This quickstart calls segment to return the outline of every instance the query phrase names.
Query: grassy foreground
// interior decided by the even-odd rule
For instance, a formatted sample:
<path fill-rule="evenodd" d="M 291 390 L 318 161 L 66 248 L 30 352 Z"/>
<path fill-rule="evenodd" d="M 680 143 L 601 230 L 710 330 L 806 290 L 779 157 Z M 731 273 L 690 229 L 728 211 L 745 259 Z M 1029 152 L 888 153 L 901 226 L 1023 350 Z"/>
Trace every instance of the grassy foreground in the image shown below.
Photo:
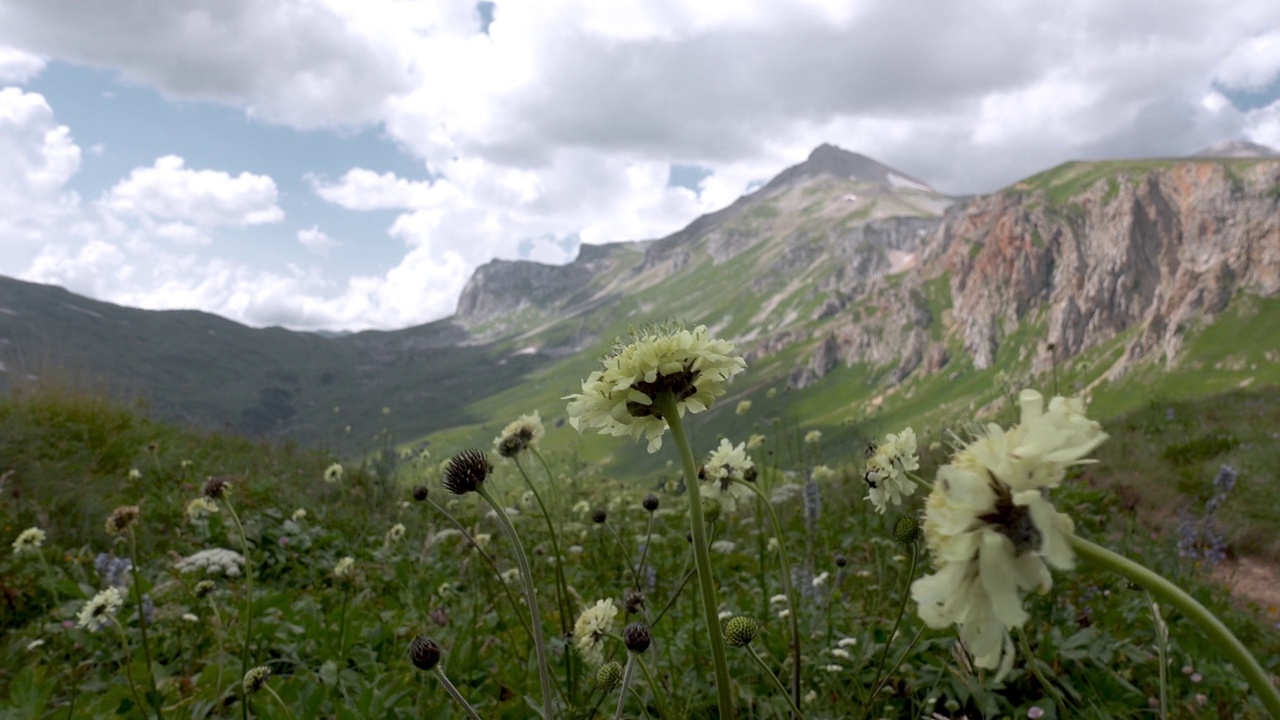
<path fill-rule="evenodd" d="M 37 391 L 0 398 L 0 540 L 0 718 L 80 717 L 445 718 L 464 716 L 433 676 L 414 667 L 406 652 L 415 635 L 430 635 L 441 645 L 446 674 L 484 718 L 535 718 L 541 705 L 538 673 L 512 558 L 495 517 L 474 495 L 454 498 L 439 486 L 439 464 L 461 447 L 347 466 L 337 479 L 326 454 L 152 424 L 138 412 L 89 395 Z M 763 670 L 744 650 L 729 649 L 732 688 L 739 717 L 789 717 L 790 705 L 766 670 L 789 686 L 794 673 L 787 613 L 792 603 L 801 639 L 799 708 L 808 718 L 1035 717 L 1067 717 L 1159 717 L 1162 695 L 1167 717 L 1266 717 L 1238 675 L 1182 615 L 1162 607 L 1163 633 L 1146 596 L 1120 578 L 1085 567 L 1057 575 L 1050 593 L 1029 598 L 1028 648 L 1002 683 L 970 665 L 951 630 L 927 630 L 909 605 L 897 623 L 918 548 L 892 539 L 893 515 L 879 516 L 866 501 L 858 463 L 865 440 L 850 428 L 846 454 L 821 456 L 840 443 L 807 445 L 786 437 L 767 437 L 754 455 L 761 485 L 779 515 L 797 597 L 788 603 L 764 502 L 749 502 L 711 523 L 722 613 L 754 617 L 763 629 L 751 646 L 764 660 Z M 534 566 L 558 707 L 571 718 L 612 717 L 619 698 L 596 685 L 595 672 L 566 636 L 582 609 L 608 598 L 620 609 L 613 632 L 638 616 L 648 619 L 654 639 L 623 707 L 625 717 L 716 717 L 716 695 L 687 542 L 687 499 L 664 488 L 676 471 L 637 478 L 584 466 L 567 453 L 522 463 L 546 502 L 559 538 L 559 554 L 515 463 L 500 460 L 488 485 L 508 511 Z M 1113 436 L 1092 466 L 1053 497 L 1056 506 L 1076 519 L 1077 534 L 1133 557 L 1188 589 L 1232 628 L 1273 676 L 1280 670 L 1280 617 L 1275 606 L 1236 607 L 1207 575 L 1219 548 L 1273 556 L 1280 486 L 1265 443 L 1277 417 L 1276 391 L 1262 390 L 1150 407 L 1103 425 Z M 176 561 L 212 547 L 241 551 L 241 534 L 227 508 L 193 520 L 185 512 L 209 476 L 230 476 L 232 500 L 248 545 L 248 573 L 180 572 Z M 95 632 L 77 627 L 76 613 L 109 583 L 102 554 L 134 561 L 140 604 L 129 576 L 116 623 Z M 1231 463 L 1241 477 L 1209 523 L 1202 516 L 1220 464 Z M 102 528 L 114 507 L 138 505 L 135 544 Z M 11 553 L 8 544 L 29 526 L 48 533 L 40 553 Z M 240 679 L 259 665 L 271 669 L 263 690 L 244 699 Z M 946 449 L 922 450 L 922 477 L 946 459 Z M 645 597 L 643 610 L 627 617 L 624 596 L 637 588 Z M 622 643 L 606 639 L 604 659 L 626 660 Z M 836 467 L 833 478 L 807 482 L 815 465 Z M 652 514 L 640 504 L 650 491 L 660 500 Z M 427 485 L 427 501 L 414 500 L 410 487 Z M 1179 545 L 1179 530 L 1204 535 Z M 558 594 L 557 561 L 568 586 Z M 334 572 L 344 558 L 353 558 L 349 572 Z"/>

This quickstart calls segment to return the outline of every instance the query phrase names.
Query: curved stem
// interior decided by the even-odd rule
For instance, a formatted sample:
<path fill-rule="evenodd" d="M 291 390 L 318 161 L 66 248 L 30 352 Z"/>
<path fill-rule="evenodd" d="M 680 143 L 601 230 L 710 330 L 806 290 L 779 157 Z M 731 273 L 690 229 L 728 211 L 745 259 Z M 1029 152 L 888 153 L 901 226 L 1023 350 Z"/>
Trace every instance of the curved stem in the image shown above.
<path fill-rule="evenodd" d="M 552 691 L 549 674 L 545 644 L 542 628 L 541 616 L 528 560 L 514 527 L 504 508 L 497 502 L 481 482 L 475 491 L 486 500 L 495 512 L 500 526 L 512 544 L 523 582 L 526 601 L 530 614 L 533 638 L 536 652 L 543 698 L 544 720 L 553 720 L 552 705 Z"/>
<path fill-rule="evenodd" d="M 738 483 L 750 488 L 763 503 L 768 512 L 778 543 L 778 549 L 781 566 L 784 592 L 787 598 L 789 610 L 788 616 L 791 636 L 791 647 L 793 658 L 793 669 L 791 697 L 793 708 L 799 700 L 801 677 L 801 638 L 798 626 L 798 609 L 795 603 L 795 592 L 792 584 L 791 569 L 785 547 L 780 522 L 773 504 L 756 484 L 735 480 Z"/>
<path fill-rule="evenodd" d="M 1251 653 L 1220 620 L 1201 604 L 1176 585 L 1143 566 L 1108 549 L 1076 536 L 1071 536 L 1070 541 L 1073 549 L 1088 560 L 1119 573 L 1144 588 L 1157 598 L 1177 608 L 1198 625 L 1201 629 L 1237 667 L 1273 718 L 1280 720 L 1280 692 Z"/>
<path fill-rule="evenodd" d="M 629 688 L 635 665 L 635 654 L 628 652 L 628 658 L 621 683 L 619 695 L 614 718 L 617 720 L 622 720 L 627 690 Z"/>
<path fill-rule="evenodd" d="M 1158 605 L 1148 592 L 1144 591 L 1149 606 L 1152 612 L 1154 622 L 1158 656 L 1160 664 L 1159 678 L 1160 686 L 1159 706 L 1160 720 L 1168 720 L 1168 679 L 1167 675 L 1168 665 L 1167 653 L 1168 637 L 1168 631 L 1167 624 L 1163 621 Z"/>
<path fill-rule="evenodd" d="M 749 654 L 764 673 L 767 676 L 772 680 L 775 686 L 788 700 L 790 706 L 795 717 L 800 720 L 804 720 L 804 716 L 781 682 L 751 645 L 747 645 L 746 648 Z"/>
<path fill-rule="evenodd" d="M 1059 717 L 1063 718 L 1068 717 L 1065 700 L 1057 688 L 1052 685 L 1039 666 L 1039 662 L 1033 652 L 1026 634 L 1022 628 L 1017 628 L 1018 639 L 1032 673 L 1048 695 L 1054 700 L 1059 712 Z"/>
<path fill-rule="evenodd" d="M 293 720 L 294 717 L 288 706 L 284 703 L 275 690 L 268 685 L 264 685 L 263 689 L 267 691 L 274 699 L 279 706 L 284 710 L 286 716 L 289 720 Z"/>
<path fill-rule="evenodd" d="M 459 692 L 453 684 L 448 679 L 439 665 L 436 665 L 432 670 L 446 690 L 451 696 L 463 709 L 472 720 L 480 720 L 480 717 L 474 709 Z"/>
<path fill-rule="evenodd" d="M 641 556 L 637 565 L 638 570 L 643 570 L 651 542 L 654 524 L 654 513 L 650 511 L 647 526 L 646 537 Z M 637 591 L 644 590 L 639 585 L 639 581 L 637 579 Z"/>
<path fill-rule="evenodd" d="M 641 656 L 635 655 L 635 661 L 638 665 L 645 676 L 646 682 L 658 708 L 659 715 L 664 718 L 672 718 L 676 717 L 670 711 L 666 703 L 666 692 L 662 685 L 657 682 L 654 676 Z"/>
<path fill-rule="evenodd" d="M 640 591 L 640 579 L 637 571 L 630 561 L 629 552 L 625 544 L 614 528 L 607 521 L 603 524 L 614 538 L 619 547 L 628 570 L 629 570 L 633 580 L 635 589 Z"/>
<path fill-rule="evenodd" d="M 710 642 L 715 671 L 720 720 L 731 720 L 735 717 L 732 692 L 725 649 L 718 614 L 718 601 L 702 511 L 696 466 L 688 439 L 685 433 L 674 396 L 668 390 L 657 394 L 654 404 L 671 429 L 682 462 L 690 508 L 694 556 L 700 588 L 704 618 Z"/>
<path fill-rule="evenodd" d="M 567 636 L 570 630 L 570 609 L 566 606 L 567 590 L 567 582 L 564 577 L 563 564 L 563 557 L 560 547 L 556 528 L 549 511 L 535 485 L 521 464 L 518 455 L 512 458 L 531 492 L 546 522 L 552 544 L 555 561 L 555 573 L 557 600 L 557 606 L 560 612 L 562 632 Z M 548 467 L 546 472 L 550 478 L 550 472 Z"/>
<path fill-rule="evenodd" d="M 251 641 L 253 614 L 253 597 L 252 564 L 246 535 L 240 520 L 227 493 L 223 495 L 222 499 L 228 510 L 239 533 L 245 562 L 244 574 L 245 578 L 246 595 L 244 613 L 245 634 L 241 657 L 241 677 L 250 667 Z M 239 683 L 240 687 L 242 720 L 248 720 L 248 695 L 244 688 L 243 683 Z"/>
<path fill-rule="evenodd" d="M 151 657 L 147 629 L 147 622 L 142 593 L 137 548 L 135 528 L 131 525 L 128 529 L 131 548 L 131 558 L 134 569 L 132 573 L 134 594 L 139 614 L 139 624 L 144 660 L 147 670 L 150 692 L 149 702 L 155 702 L 153 708 L 158 719 L 162 717 L 160 694 L 157 687 Z"/>
<path fill-rule="evenodd" d="M 116 618 L 112 617 L 109 621 L 116 627 L 126 654 L 124 663 L 126 679 L 135 703 L 140 708 L 146 707 L 138 694 L 131 669 L 132 659 L 132 654 L 123 627 Z"/>
<path fill-rule="evenodd" d="M 868 698 L 866 707 L 864 711 L 864 717 L 869 715 L 871 706 L 880 688 L 885 677 L 883 673 L 888 656 L 891 643 L 897 633 L 907 605 L 910 598 L 910 585 L 914 577 L 919 555 L 917 544 L 913 542 L 911 548 L 911 554 L 909 571 L 907 577 L 907 586 L 904 590 L 895 621 L 890 633 L 886 638 L 885 645 L 878 662 L 874 680 L 871 685 L 872 691 Z"/>

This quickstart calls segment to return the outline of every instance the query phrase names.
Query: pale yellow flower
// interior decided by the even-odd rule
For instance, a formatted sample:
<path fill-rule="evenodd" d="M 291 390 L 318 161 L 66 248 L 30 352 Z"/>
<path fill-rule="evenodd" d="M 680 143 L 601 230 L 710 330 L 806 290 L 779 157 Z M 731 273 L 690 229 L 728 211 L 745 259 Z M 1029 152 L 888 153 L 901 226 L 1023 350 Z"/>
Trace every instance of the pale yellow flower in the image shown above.
<path fill-rule="evenodd" d="M 746 444 L 746 450 L 753 450 L 762 446 L 766 438 L 763 434 L 751 434 Z"/>
<path fill-rule="evenodd" d="M 864 479 L 870 488 L 866 499 L 871 501 L 879 513 L 883 514 L 890 503 L 896 506 L 901 505 L 903 498 L 914 494 L 917 484 L 906 473 L 919 469 L 916 437 L 913 429 L 909 427 L 896 434 L 890 433 L 877 445 L 874 454 L 868 459 Z"/>
<path fill-rule="evenodd" d="M 519 416 L 516 420 L 508 424 L 494 440 L 494 447 L 496 452 L 503 457 L 513 457 L 526 449 L 535 449 L 545 432 L 539 411 L 535 411 L 529 414 Z"/>
<path fill-rule="evenodd" d="M 206 515 L 219 512 L 217 504 L 204 496 L 200 496 L 190 501 L 187 506 L 185 512 L 189 519 L 196 521 L 203 519 Z"/>
<path fill-rule="evenodd" d="M 404 525 L 400 523 L 396 523 L 388 529 L 385 538 L 385 543 L 388 545 L 399 542 L 404 536 L 406 529 Z"/>
<path fill-rule="evenodd" d="M 822 431 L 814 429 L 808 432 L 804 437 L 804 444 L 816 444 L 820 442 L 822 437 Z"/>
<path fill-rule="evenodd" d="M 1069 543 L 1075 525 L 1049 502 L 1047 491 L 1061 483 L 1067 466 L 1091 461 L 1084 457 L 1107 437 L 1098 424 L 1083 416 L 1083 405 L 1076 399 L 1054 398 L 1045 413 L 1042 396 L 1032 391 L 1022 391 L 1022 422 L 1007 432 L 994 424 L 938 471 L 936 482 L 926 504 L 923 531 L 936 571 L 914 582 L 911 589 L 924 622 L 935 629 L 955 624 L 977 667 L 996 668 L 998 680 L 1011 669 L 1015 651 L 1008 631 L 1022 627 L 1029 617 L 1020 600 L 1026 591 L 1046 592 L 1053 586 L 1049 568 L 1070 569 L 1075 561 Z"/>
<path fill-rule="evenodd" d="M 748 400 L 742 400 L 737 405 L 735 409 L 735 414 L 739 416 L 744 416 L 749 412 L 752 406 L 752 401 Z"/>
<path fill-rule="evenodd" d="M 339 482 L 342 480 L 344 472 L 343 466 L 339 463 L 336 462 L 332 464 L 325 470 L 324 477 L 325 482 L 332 484 Z"/>
<path fill-rule="evenodd" d="M 603 663 L 603 646 L 606 635 L 612 628 L 618 609 L 614 606 L 612 598 L 597 601 L 594 606 L 586 607 L 577 619 L 573 632 L 575 643 L 586 662 L 593 667 Z"/>
<path fill-rule="evenodd" d="M 660 447 L 667 424 L 654 407 L 654 399 L 664 390 L 674 396 L 678 412 L 682 418 L 686 411 L 696 413 L 707 409 L 716 397 L 724 394 L 726 382 L 745 368 L 745 361 L 734 353 L 734 345 L 729 341 L 709 338 L 706 326 L 699 326 L 692 331 L 677 327 L 659 327 L 646 329 L 634 335 L 630 343 L 617 342 L 603 362 L 603 370 L 592 371 L 582 384 L 582 393 L 567 396 L 570 423 L 575 429 L 598 428 L 600 434 L 648 439 L 648 452 L 656 452 Z"/>
<path fill-rule="evenodd" d="M 38 551 L 41 547 L 46 537 L 45 533 L 41 528 L 33 527 L 25 530 L 19 534 L 12 544 L 13 554 L 18 555 L 30 552 Z"/>
<path fill-rule="evenodd" d="M 308 512 L 304 509 L 300 508 L 294 511 L 291 516 L 291 520 L 296 523 L 297 523 L 306 518 Z"/>
<path fill-rule="evenodd" d="M 719 446 L 709 454 L 702 468 L 700 490 L 702 496 L 718 501 L 724 512 L 733 513 L 740 502 L 746 502 L 753 494 L 750 488 L 733 481 L 754 479 L 756 473 L 753 461 L 746 455 L 744 442 L 735 446 L 726 439 L 721 439 Z"/>
<path fill-rule="evenodd" d="M 340 559 L 335 565 L 333 569 L 333 576 L 340 578 L 348 578 L 354 574 L 354 557 L 347 556 Z"/>
<path fill-rule="evenodd" d="M 829 467 L 825 465 L 817 465 L 810 471 L 810 479 L 816 482 L 824 482 L 831 479 L 835 476 L 835 472 Z"/>
<path fill-rule="evenodd" d="M 85 604 L 77 615 L 78 627 L 94 632 L 106 626 L 123 605 L 124 600 L 118 589 L 111 587 L 101 591 Z"/>

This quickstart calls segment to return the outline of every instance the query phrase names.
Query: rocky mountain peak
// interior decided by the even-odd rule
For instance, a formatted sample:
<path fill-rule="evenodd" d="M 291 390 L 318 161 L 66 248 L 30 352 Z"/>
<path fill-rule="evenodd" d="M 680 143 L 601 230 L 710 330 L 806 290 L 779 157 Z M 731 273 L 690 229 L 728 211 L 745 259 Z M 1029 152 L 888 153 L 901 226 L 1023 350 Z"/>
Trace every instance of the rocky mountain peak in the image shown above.
<path fill-rule="evenodd" d="M 1193 157 L 1214 158 L 1271 158 L 1280 157 L 1280 152 L 1270 147 L 1242 139 L 1234 139 L 1213 144 L 1194 154 Z"/>
<path fill-rule="evenodd" d="M 802 179 L 823 175 L 891 188 L 913 188 L 927 191 L 932 190 L 927 184 L 887 166 L 869 157 L 843 149 L 837 146 L 824 143 L 813 150 L 804 162 L 786 169 L 765 186 L 766 190 L 788 185 Z"/>

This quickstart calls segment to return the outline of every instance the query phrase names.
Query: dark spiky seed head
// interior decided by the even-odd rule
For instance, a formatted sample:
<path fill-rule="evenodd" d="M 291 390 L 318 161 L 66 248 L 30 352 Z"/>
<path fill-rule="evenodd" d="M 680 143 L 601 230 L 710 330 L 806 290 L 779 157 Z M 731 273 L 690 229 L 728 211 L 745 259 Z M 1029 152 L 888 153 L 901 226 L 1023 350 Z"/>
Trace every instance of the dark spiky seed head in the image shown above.
<path fill-rule="evenodd" d="M 835 563 L 838 568 L 843 568 L 847 566 L 848 560 L 846 556 L 842 555 L 837 555 L 835 558 Z"/>
<path fill-rule="evenodd" d="M 724 633 L 725 642 L 732 647 L 744 647 L 750 644 L 758 634 L 759 628 L 758 622 L 752 618 L 745 616 L 736 616 L 729 619 L 725 626 Z"/>
<path fill-rule="evenodd" d="M 484 481 L 492 470 L 493 466 L 482 451 L 474 448 L 470 448 L 463 451 L 451 458 L 444 469 L 441 482 L 446 489 L 455 494 L 462 495 L 475 491 Z"/>
<path fill-rule="evenodd" d="M 622 667 L 617 661 L 610 661 L 601 666 L 596 673 L 596 684 L 606 693 L 610 693 L 621 684 L 622 678 Z"/>
<path fill-rule="evenodd" d="M 244 690 L 247 695 L 252 695 L 259 691 L 265 685 L 271 674 L 270 668 L 266 666 L 259 666 L 251 669 L 246 673 L 243 679 L 243 684 Z"/>
<path fill-rule="evenodd" d="M 517 435 L 510 435 L 505 437 L 498 443 L 497 450 L 500 455 L 505 458 L 511 458 L 517 455 L 527 447 L 527 443 Z"/>
<path fill-rule="evenodd" d="M 154 454 L 158 451 L 158 444 L 155 440 L 147 444 L 146 448 L 149 453 Z"/>
<path fill-rule="evenodd" d="M 230 484 L 231 476 L 211 476 L 206 479 L 203 489 L 203 494 L 206 498 L 213 499 L 220 499 L 225 494 L 226 490 Z"/>
<path fill-rule="evenodd" d="M 205 580 L 199 582 L 194 586 L 193 593 L 197 599 L 202 599 L 212 593 L 216 586 L 213 581 Z"/>
<path fill-rule="evenodd" d="M 650 646 L 652 639 L 650 630 L 644 622 L 640 621 L 636 621 L 627 626 L 623 632 L 623 637 L 624 643 L 628 650 L 637 654 L 645 652 Z"/>
<path fill-rule="evenodd" d="M 916 518 L 907 514 L 898 518 L 895 523 L 893 530 L 893 537 L 899 542 L 905 545 L 909 545 L 915 541 L 919 534 L 919 524 Z"/>
<path fill-rule="evenodd" d="M 755 483 L 758 478 L 758 471 L 754 466 L 746 469 L 743 473 L 743 481 Z"/>
<path fill-rule="evenodd" d="M 416 636 L 409 646 L 409 655 L 412 662 L 417 668 L 426 671 L 433 670 L 440 660 L 440 648 L 436 642 L 427 636 Z"/>
<path fill-rule="evenodd" d="M 137 506 L 122 506 L 115 509 L 107 520 L 105 525 L 107 533 L 112 536 L 117 535 L 125 530 L 137 520 L 140 514 L 140 508 Z"/>
<path fill-rule="evenodd" d="M 412 490 L 412 496 L 415 501 L 421 502 L 427 500 L 430 491 L 426 485 L 417 485 Z"/>
<path fill-rule="evenodd" d="M 649 493 L 643 498 L 642 503 L 643 508 L 648 512 L 652 513 L 658 509 L 660 502 L 658 496 L 653 493 Z"/>
<path fill-rule="evenodd" d="M 592 511 L 592 521 L 597 524 L 603 524 L 607 519 L 607 511 L 603 508 L 597 508 Z"/>
<path fill-rule="evenodd" d="M 625 613 L 629 615 L 638 614 L 642 613 L 645 607 L 646 601 L 644 594 L 637 590 L 631 589 L 627 589 L 624 594 L 624 603 Z"/>

